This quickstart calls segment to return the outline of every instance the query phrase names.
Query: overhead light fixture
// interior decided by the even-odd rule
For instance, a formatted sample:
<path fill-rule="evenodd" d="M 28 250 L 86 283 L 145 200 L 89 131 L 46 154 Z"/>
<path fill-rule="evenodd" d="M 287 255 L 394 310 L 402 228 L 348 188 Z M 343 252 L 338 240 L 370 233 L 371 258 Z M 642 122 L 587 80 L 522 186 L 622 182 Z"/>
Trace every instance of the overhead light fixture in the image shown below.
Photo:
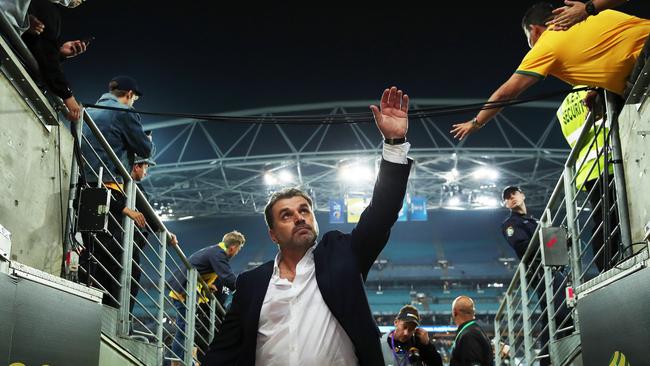
<path fill-rule="evenodd" d="M 474 179 L 479 180 L 486 180 L 493 181 L 499 178 L 499 173 L 496 169 L 483 166 L 485 167 L 480 167 L 476 169 L 473 173 L 473 175 Z"/>
<path fill-rule="evenodd" d="M 456 196 L 453 196 L 447 200 L 447 205 L 451 207 L 455 207 L 460 206 L 462 202 L 461 201 L 460 197 Z"/>
<path fill-rule="evenodd" d="M 278 176 L 280 181 L 284 183 L 289 183 L 294 181 L 294 177 L 292 173 L 287 170 L 284 170 L 280 171 Z"/>
<path fill-rule="evenodd" d="M 476 197 L 475 204 L 477 204 L 483 208 L 495 208 L 499 207 L 499 202 L 497 198 L 496 197 L 484 194 L 481 194 Z"/>
<path fill-rule="evenodd" d="M 264 174 L 264 180 L 267 185 L 275 185 L 279 182 L 278 181 L 272 173 L 268 172 Z"/>
<path fill-rule="evenodd" d="M 455 168 L 452 169 L 452 170 L 446 173 L 445 173 L 444 177 L 447 181 L 448 183 L 450 182 L 454 182 L 458 179 L 459 175 L 459 171 Z"/>
<path fill-rule="evenodd" d="M 366 164 L 362 162 L 355 162 L 353 163 L 349 163 L 341 166 L 338 173 L 339 179 L 351 183 L 366 183 L 373 180 L 373 170 Z"/>

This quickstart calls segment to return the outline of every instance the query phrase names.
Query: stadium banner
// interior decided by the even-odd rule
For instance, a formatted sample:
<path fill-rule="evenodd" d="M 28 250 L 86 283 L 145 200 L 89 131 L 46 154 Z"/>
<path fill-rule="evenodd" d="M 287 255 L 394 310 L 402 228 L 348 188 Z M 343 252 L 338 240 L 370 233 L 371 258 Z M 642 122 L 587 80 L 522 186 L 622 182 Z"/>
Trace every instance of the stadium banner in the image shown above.
<path fill-rule="evenodd" d="M 370 201 L 363 197 L 348 197 L 347 200 L 347 223 L 356 223 L 358 222 L 363 211 L 368 205 Z"/>
<path fill-rule="evenodd" d="M 340 224 L 345 223 L 344 210 L 344 201 L 341 199 L 329 199 L 329 224 Z"/>
<path fill-rule="evenodd" d="M 427 221 L 428 218 L 427 213 L 427 205 L 426 198 L 418 196 L 412 196 L 410 202 L 411 200 L 410 211 L 410 221 Z"/>

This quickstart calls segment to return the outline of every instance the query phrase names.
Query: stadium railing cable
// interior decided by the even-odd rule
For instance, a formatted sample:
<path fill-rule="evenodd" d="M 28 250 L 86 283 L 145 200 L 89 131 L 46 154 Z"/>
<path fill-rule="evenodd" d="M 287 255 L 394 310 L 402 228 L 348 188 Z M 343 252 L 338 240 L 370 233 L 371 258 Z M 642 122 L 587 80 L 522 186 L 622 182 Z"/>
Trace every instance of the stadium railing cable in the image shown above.
<path fill-rule="evenodd" d="M 194 119 L 198 121 L 208 121 L 250 124 L 294 124 L 307 125 L 330 124 L 372 123 L 374 119 L 371 112 L 347 113 L 332 115 L 282 115 L 260 116 L 237 116 L 197 114 L 187 113 L 142 111 L 138 110 L 84 103 L 84 108 L 90 108 L 119 111 L 144 115 L 179 118 Z M 592 86 L 572 89 L 555 91 L 524 98 L 519 98 L 497 101 L 476 103 L 460 105 L 444 106 L 409 110 L 409 119 L 420 119 L 438 116 L 445 116 L 475 111 L 493 109 L 522 104 L 555 97 L 586 90 L 593 90 Z"/>

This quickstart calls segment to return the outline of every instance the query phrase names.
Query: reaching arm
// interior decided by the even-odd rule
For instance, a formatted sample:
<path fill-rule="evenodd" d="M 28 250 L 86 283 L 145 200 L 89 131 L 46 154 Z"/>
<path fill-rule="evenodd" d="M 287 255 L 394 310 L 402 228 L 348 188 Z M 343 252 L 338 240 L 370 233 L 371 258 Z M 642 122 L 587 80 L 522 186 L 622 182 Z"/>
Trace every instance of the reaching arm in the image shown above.
<path fill-rule="evenodd" d="M 558 8 L 553 11 L 554 16 L 553 19 L 546 23 L 549 26 L 553 25 L 548 29 L 555 31 L 563 31 L 567 30 L 576 24 L 585 20 L 590 15 L 587 11 L 586 4 L 580 1 L 576 1 L 564 0 L 565 6 Z M 626 0 L 593 0 L 592 3 L 594 8 L 598 12 L 616 7 L 628 1 Z"/>
<path fill-rule="evenodd" d="M 494 92 L 490 97 L 488 101 L 493 102 L 503 101 L 516 98 L 523 92 L 538 81 L 540 77 L 518 73 L 514 73 L 511 77 Z M 503 108 L 482 109 L 475 118 L 469 121 L 462 123 L 453 125 L 451 132 L 457 138 L 461 140 L 470 134 L 475 132 L 500 112 Z"/>

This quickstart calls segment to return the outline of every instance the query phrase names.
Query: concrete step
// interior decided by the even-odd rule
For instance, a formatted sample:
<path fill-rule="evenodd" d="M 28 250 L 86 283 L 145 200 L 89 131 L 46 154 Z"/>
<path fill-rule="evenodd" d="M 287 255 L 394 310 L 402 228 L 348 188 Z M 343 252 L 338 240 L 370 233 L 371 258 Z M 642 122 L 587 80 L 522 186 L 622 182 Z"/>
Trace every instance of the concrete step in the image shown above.
<path fill-rule="evenodd" d="M 102 334 L 109 339 L 115 344 L 120 346 L 125 351 L 139 361 L 144 365 L 157 365 L 161 362 L 158 357 L 159 351 L 156 343 L 149 343 L 148 338 L 141 335 L 134 335 L 127 338 L 118 335 L 118 310 L 108 306 L 104 306 L 102 314 Z"/>

